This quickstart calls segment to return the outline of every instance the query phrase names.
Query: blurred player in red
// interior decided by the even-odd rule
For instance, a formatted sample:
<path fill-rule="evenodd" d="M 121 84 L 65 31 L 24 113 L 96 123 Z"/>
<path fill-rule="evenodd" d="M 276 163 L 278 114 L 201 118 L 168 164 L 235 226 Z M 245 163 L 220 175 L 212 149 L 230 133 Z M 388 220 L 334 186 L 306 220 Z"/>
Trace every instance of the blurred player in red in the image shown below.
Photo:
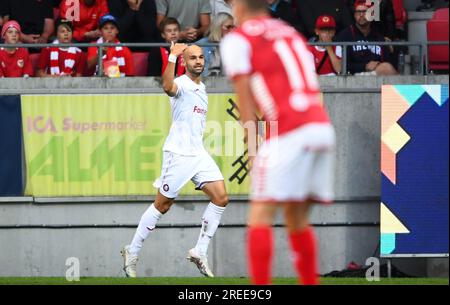
<path fill-rule="evenodd" d="M 283 22 L 270 18 L 266 11 L 266 0 L 234 0 L 233 5 L 233 14 L 237 20 L 238 29 L 226 36 L 221 44 L 221 52 L 226 72 L 233 82 L 240 107 L 241 120 L 245 127 L 257 123 L 255 113 L 259 110 L 271 127 L 271 131 L 265 142 L 261 145 L 252 163 L 251 203 L 248 224 L 248 244 L 249 272 L 253 284 L 271 284 L 271 262 L 273 254 L 273 239 L 272 226 L 277 207 L 283 207 L 286 226 L 300 283 L 311 285 L 318 284 L 318 257 L 315 234 L 309 223 L 309 213 L 313 202 L 331 202 L 333 195 L 333 177 L 335 134 L 326 112 L 320 103 L 319 86 L 313 60 L 303 39 L 295 29 Z M 255 137 L 249 131 L 249 152 Z M 274 136 L 274 126 L 279 132 Z"/>

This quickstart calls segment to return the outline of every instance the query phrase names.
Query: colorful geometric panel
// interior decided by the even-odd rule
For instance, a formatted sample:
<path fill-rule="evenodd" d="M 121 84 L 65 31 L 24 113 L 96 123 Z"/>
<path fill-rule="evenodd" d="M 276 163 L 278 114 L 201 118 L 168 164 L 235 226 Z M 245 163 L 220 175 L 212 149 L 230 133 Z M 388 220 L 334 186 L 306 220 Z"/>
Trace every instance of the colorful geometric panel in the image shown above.
<path fill-rule="evenodd" d="M 394 87 L 400 95 L 401 96 L 407 101 L 410 106 L 413 106 L 416 102 L 425 92 L 425 90 L 423 86 L 419 86 L 401 85 L 396 85 L 398 86 L 394 86 Z"/>
<path fill-rule="evenodd" d="M 381 204 L 380 215 L 381 219 L 380 226 L 380 232 L 383 233 L 410 233 L 410 232 L 402 222 L 389 210 L 383 202 Z"/>
<path fill-rule="evenodd" d="M 382 142 L 388 146 L 396 155 L 410 139 L 411 137 L 396 123 L 390 127 L 382 136 Z"/>
<path fill-rule="evenodd" d="M 419 254 L 425 256 L 448 255 L 449 237 L 449 120 L 448 85 L 391 85 L 382 87 L 381 166 L 381 181 L 380 236 L 381 240 L 380 251 L 382 256 L 389 257 L 397 255 L 414 255 Z"/>
<path fill-rule="evenodd" d="M 394 233 L 382 233 L 380 237 L 381 237 L 381 244 L 380 251 L 381 255 L 387 255 L 392 253 L 395 249 L 396 234 Z"/>
<path fill-rule="evenodd" d="M 381 119 L 382 131 L 382 135 L 394 124 L 396 123 L 410 107 L 410 105 L 406 99 L 400 94 L 394 86 L 383 86 L 382 91 L 382 101 L 383 99 L 382 108 L 382 112 L 383 114 Z"/>
<path fill-rule="evenodd" d="M 381 145 L 381 170 L 384 175 L 394 184 L 396 183 L 396 155 L 386 144 L 382 142 Z"/>

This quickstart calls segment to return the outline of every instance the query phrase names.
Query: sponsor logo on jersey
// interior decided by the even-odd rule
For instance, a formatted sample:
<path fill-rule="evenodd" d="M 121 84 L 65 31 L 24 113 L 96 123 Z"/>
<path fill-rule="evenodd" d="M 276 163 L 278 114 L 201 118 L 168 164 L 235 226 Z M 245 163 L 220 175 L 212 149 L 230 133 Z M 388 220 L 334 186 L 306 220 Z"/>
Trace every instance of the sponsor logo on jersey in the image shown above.
<path fill-rule="evenodd" d="M 197 113 L 201 114 L 206 115 L 207 111 L 207 110 L 200 108 L 196 106 L 194 106 L 193 112 L 196 113 Z"/>

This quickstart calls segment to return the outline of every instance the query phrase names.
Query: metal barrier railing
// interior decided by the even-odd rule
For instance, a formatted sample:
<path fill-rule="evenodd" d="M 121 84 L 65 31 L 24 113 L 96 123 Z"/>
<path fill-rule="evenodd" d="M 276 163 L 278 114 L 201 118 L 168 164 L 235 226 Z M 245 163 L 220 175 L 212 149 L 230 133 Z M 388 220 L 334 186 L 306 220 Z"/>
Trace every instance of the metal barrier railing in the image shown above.
<path fill-rule="evenodd" d="M 435 41 L 417 42 L 397 41 L 385 42 L 333 42 L 329 43 L 319 42 L 308 42 L 309 45 L 316 46 L 342 46 L 342 70 L 341 75 L 347 75 L 348 51 L 347 47 L 356 46 L 370 46 L 374 45 L 379 46 L 388 46 L 419 47 L 419 74 L 423 75 L 428 72 L 428 52 L 426 52 L 428 46 L 435 45 L 449 45 L 449 41 Z M 104 47 L 116 47 L 118 46 L 134 48 L 144 48 L 167 47 L 171 45 L 167 43 L 103 43 L 99 44 L 95 43 L 74 43 L 66 44 L 62 43 L 56 45 L 52 43 L 44 44 L 25 44 L 21 43 L 12 45 L 2 44 L 0 46 L 4 48 L 36 48 L 40 49 L 48 47 L 53 47 L 57 46 L 62 48 L 75 47 L 83 48 L 94 47 L 98 48 L 98 76 L 103 76 L 103 64 L 102 66 L 103 50 Z M 218 43 L 204 43 L 200 44 L 196 44 L 202 47 L 215 47 L 219 45 Z"/>

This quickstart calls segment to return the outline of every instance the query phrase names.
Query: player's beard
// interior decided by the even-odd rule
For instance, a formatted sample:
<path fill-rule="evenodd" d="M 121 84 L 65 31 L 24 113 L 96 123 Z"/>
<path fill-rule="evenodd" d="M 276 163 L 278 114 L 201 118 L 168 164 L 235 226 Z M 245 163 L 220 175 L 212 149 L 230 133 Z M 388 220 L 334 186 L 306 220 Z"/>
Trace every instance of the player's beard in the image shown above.
<path fill-rule="evenodd" d="M 187 65 L 186 68 L 189 73 L 194 76 L 197 77 L 201 75 L 203 72 L 205 67 L 203 64 L 201 71 L 197 70 L 193 67 L 189 65 Z"/>

